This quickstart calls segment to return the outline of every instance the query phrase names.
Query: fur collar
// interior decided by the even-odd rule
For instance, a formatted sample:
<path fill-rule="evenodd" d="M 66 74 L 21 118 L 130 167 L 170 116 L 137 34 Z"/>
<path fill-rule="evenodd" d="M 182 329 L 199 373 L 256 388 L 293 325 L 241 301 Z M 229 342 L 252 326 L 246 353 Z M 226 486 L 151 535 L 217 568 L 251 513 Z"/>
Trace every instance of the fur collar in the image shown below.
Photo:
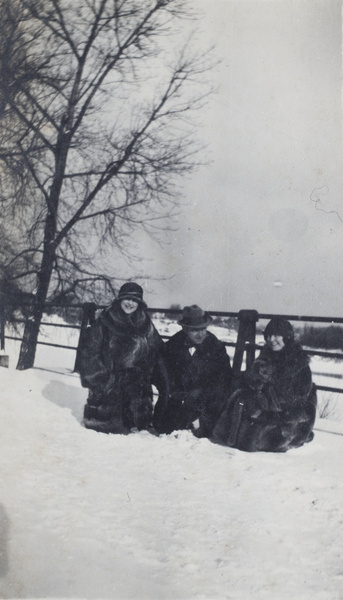
<path fill-rule="evenodd" d="M 303 366 L 308 365 L 310 360 L 308 355 L 302 348 L 299 342 L 293 341 L 286 344 L 284 348 L 279 352 L 272 351 L 266 344 L 262 349 L 259 358 L 267 360 L 275 364 L 281 364 L 283 361 L 286 366 L 296 365 L 300 367 Z"/>
<path fill-rule="evenodd" d="M 101 314 L 100 318 L 104 326 L 114 333 L 121 336 L 134 335 L 144 335 L 149 331 L 151 324 L 151 318 L 142 306 L 138 306 L 137 310 L 129 316 L 121 309 L 120 304 L 115 301 L 112 305 Z"/>

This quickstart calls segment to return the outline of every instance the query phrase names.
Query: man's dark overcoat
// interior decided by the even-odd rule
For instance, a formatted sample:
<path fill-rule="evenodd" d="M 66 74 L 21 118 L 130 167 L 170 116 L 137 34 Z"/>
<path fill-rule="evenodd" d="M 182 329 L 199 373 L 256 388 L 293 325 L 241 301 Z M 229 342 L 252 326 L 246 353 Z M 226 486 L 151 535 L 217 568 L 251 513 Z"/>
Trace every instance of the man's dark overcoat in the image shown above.
<path fill-rule="evenodd" d="M 233 393 L 228 402 L 214 429 L 213 440 L 245 451 L 263 451 L 282 452 L 294 447 L 298 447 L 313 439 L 313 429 L 316 413 L 317 398 L 307 355 L 296 341 L 290 341 L 280 352 L 275 352 L 266 345 L 246 376 L 244 386 Z"/>
<path fill-rule="evenodd" d="M 218 418 L 229 395 L 232 376 L 230 360 L 224 344 L 215 335 L 208 331 L 206 337 L 202 343 L 194 346 L 195 350 L 192 356 L 189 350 L 192 345 L 185 331 L 181 330 L 171 337 L 165 345 L 164 359 L 167 371 L 170 395 L 167 406 L 162 406 L 159 400 L 155 408 L 155 428 L 160 432 L 169 433 L 174 430 L 191 428 L 194 421 L 199 420 L 200 425 L 198 436 L 209 436 L 215 423 Z"/>

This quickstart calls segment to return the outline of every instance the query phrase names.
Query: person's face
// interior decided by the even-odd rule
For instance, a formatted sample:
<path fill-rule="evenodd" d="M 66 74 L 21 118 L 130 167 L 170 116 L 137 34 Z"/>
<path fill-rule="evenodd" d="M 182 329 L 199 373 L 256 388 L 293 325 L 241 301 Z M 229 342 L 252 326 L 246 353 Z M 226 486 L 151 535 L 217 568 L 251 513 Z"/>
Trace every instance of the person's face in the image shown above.
<path fill-rule="evenodd" d="M 126 299 L 122 300 L 120 305 L 124 313 L 128 314 L 128 315 L 133 313 L 137 310 L 138 306 L 138 302 L 134 300 L 130 299 Z"/>
<path fill-rule="evenodd" d="M 268 336 L 267 341 L 268 346 L 274 351 L 276 352 L 280 351 L 284 348 L 285 344 L 282 336 L 280 335 L 276 335 L 272 334 L 274 335 Z"/>
<path fill-rule="evenodd" d="M 189 339 L 193 344 L 197 345 L 202 343 L 206 337 L 207 333 L 207 331 L 206 327 L 204 328 L 193 330 L 189 330 L 186 332 Z"/>

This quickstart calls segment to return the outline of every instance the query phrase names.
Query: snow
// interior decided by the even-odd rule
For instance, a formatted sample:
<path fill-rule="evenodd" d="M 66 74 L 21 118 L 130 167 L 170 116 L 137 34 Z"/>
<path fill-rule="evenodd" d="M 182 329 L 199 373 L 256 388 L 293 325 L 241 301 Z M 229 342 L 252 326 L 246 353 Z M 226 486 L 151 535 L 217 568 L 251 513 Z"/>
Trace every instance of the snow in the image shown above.
<path fill-rule="evenodd" d="M 0 598 L 86 598 L 124 600 L 272 600 L 341 600 L 343 596 L 343 494 L 343 423 L 317 419 L 314 442 L 285 454 L 256 453 L 250 454 L 213 444 L 184 431 L 158 437 L 146 432 L 124 435 L 105 435 L 82 427 L 82 412 L 87 393 L 80 385 L 78 376 L 72 372 L 76 352 L 39 345 L 35 369 L 22 372 L 15 371 L 18 344 L 6 341 L 6 352 L 10 357 L 10 368 L 0 368 L 1 395 L 0 418 L 2 425 L 0 440 L 1 462 L 0 535 Z"/>

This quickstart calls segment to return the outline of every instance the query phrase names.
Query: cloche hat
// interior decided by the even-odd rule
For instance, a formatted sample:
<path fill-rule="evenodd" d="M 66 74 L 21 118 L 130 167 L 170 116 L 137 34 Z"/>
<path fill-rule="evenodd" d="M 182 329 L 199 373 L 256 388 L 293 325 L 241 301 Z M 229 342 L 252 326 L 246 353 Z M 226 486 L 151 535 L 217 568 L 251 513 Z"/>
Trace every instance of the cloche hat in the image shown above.
<path fill-rule="evenodd" d="M 199 329 L 207 327 L 213 320 L 211 316 L 197 305 L 193 305 L 184 307 L 183 312 L 182 319 L 178 321 L 178 324 L 182 326 L 185 329 L 191 330 L 192 329 Z"/>
<path fill-rule="evenodd" d="M 119 302 L 125 299 L 133 300 L 141 304 L 147 306 L 143 300 L 143 290 L 141 286 L 134 282 L 128 282 L 123 284 L 120 289 L 118 295 L 118 300 Z"/>

